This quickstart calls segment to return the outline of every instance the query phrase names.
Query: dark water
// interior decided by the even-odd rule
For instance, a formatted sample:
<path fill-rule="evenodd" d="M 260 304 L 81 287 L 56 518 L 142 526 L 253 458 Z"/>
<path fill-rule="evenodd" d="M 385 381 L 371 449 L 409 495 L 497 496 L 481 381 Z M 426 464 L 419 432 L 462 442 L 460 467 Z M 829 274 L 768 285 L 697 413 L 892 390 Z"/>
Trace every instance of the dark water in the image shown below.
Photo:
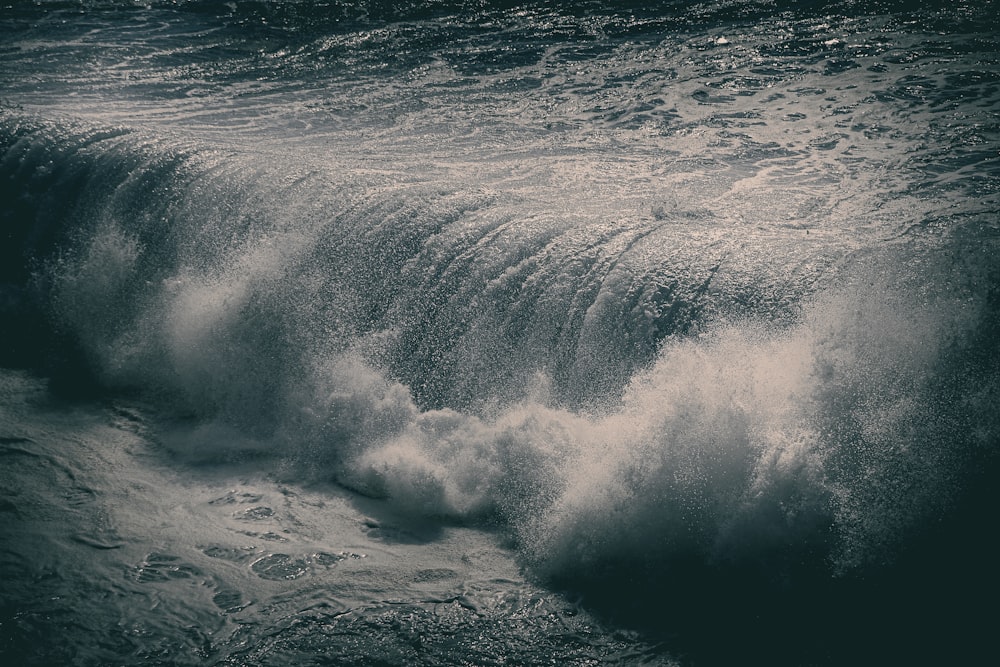
<path fill-rule="evenodd" d="M 998 585 L 992 557 L 1000 404 L 1000 60 L 996 3 L 810 2 L 176 2 L 6 2 L 0 6 L 0 530 L 0 654 L 5 664 L 319 665 L 546 664 L 812 665 L 965 663 L 989 648 Z"/>

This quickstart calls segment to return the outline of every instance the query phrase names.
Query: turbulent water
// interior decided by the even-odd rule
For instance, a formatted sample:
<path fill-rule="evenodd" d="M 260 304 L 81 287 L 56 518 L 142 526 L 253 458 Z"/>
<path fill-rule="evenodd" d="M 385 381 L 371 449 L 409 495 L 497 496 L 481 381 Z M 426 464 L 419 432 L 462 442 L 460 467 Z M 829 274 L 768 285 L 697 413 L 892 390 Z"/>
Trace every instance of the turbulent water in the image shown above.
<path fill-rule="evenodd" d="M 0 662 L 13 665 L 738 665 L 963 664 L 991 647 L 998 582 L 993 560 L 1000 409 L 1000 12 L 995 2 L 856 2 L 713 0 L 707 2 L 158 0 L 3 1 L 0 11 Z"/>

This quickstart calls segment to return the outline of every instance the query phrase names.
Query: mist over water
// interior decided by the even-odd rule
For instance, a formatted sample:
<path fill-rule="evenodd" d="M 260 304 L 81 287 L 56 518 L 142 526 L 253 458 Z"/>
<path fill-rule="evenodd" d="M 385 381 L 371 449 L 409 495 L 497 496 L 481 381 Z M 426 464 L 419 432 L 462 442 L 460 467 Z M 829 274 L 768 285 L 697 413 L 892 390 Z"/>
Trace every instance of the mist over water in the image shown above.
<path fill-rule="evenodd" d="M 145 7 L 60 3 L 15 7 L 2 19 L 0 161 L 3 235 L 0 306 L 3 365 L 46 379 L 45 391 L 18 374 L 5 375 L 0 441 L 14 464 L 6 473 L 4 579 L 46 580 L 28 565 L 39 554 L 91 554 L 80 573 L 53 565 L 60 599 L 82 599 L 90 588 L 144 601 L 148 584 L 175 617 L 147 618 L 143 603 L 95 604 L 76 639 L 81 664 L 150 659 L 176 664 L 530 664 L 562 659 L 572 664 L 877 664 L 962 659 L 987 644 L 974 599 L 997 588 L 988 553 L 1000 399 L 997 236 L 997 57 L 991 8 L 956 3 L 919 9 L 814 3 L 605 6 L 601 3 L 153 3 Z M 55 627 L 17 586 L 4 608 L 3 652 L 36 665 L 55 658 L 42 646 Z M 84 513 L 72 547 L 40 517 Z M 110 626 L 120 644 L 95 647 L 83 636 Z M 65 485 L 87 491 L 49 498 L 47 474 Z M 355 646 L 357 631 L 381 639 Z M 469 637 L 494 637 L 481 651 Z"/>

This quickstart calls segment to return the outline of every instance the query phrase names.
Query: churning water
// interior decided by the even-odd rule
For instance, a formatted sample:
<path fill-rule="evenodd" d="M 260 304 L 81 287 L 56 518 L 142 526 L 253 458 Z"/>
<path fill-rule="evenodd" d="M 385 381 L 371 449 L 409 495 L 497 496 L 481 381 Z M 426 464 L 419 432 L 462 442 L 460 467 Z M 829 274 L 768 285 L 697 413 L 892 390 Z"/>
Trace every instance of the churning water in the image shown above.
<path fill-rule="evenodd" d="M 0 578 L 0 655 L 6 665 L 958 664 L 989 648 L 998 578 L 991 558 L 1000 427 L 1000 9 L 992 2 L 729 1 L 626 3 L 587 2 L 198 0 L 6 2 L 0 3 Z"/>

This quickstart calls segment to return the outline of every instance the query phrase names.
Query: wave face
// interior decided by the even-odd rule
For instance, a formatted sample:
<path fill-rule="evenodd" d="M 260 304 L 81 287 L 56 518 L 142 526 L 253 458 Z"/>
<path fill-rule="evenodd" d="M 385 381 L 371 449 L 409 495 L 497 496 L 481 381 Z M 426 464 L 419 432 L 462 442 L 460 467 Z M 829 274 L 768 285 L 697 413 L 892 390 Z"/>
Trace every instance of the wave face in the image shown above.
<path fill-rule="evenodd" d="M 892 638 L 915 629 L 955 632 L 971 615 L 945 620 L 936 606 L 966 605 L 962 586 L 997 588 L 981 550 L 997 467 L 1000 342 L 998 252 L 995 12 L 952 3 L 911 12 L 821 3 L 607 6 L 601 3 L 251 3 L 155 3 L 126 10 L 99 3 L 19 8 L 3 20 L 0 180 L 4 236 L 0 284 L 4 365 L 40 369 L 63 393 L 139 396 L 158 415 L 157 442 L 190 465 L 259 465 L 286 482 L 334 481 L 420 521 L 493 527 L 509 535 L 523 566 L 538 582 L 571 592 L 618 623 L 668 638 L 669 649 L 721 664 L 745 652 L 792 663 L 845 658 L 836 636 L 847 629 L 881 647 L 869 659 L 909 656 Z"/>

